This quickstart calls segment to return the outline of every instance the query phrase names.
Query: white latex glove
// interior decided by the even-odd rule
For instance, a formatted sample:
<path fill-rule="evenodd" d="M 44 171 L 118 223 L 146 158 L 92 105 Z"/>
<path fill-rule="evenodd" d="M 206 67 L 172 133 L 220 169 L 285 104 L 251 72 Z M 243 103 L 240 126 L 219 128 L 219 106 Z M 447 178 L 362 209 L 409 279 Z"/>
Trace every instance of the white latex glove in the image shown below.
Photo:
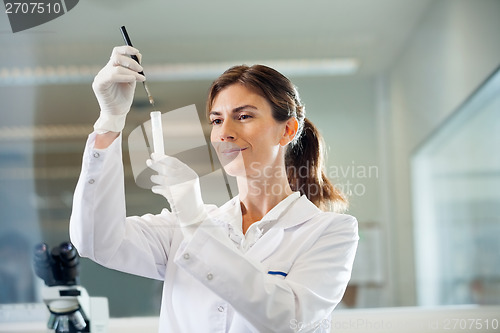
<path fill-rule="evenodd" d="M 186 237 L 191 237 L 197 227 L 207 216 L 201 194 L 201 190 L 198 175 L 190 168 L 185 164 L 176 158 L 162 154 L 153 153 L 146 163 L 149 167 L 159 174 L 151 176 L 151 181 L 158 185 L 152 186 L 152 191 L 165 197 L 169 202 L 172 212 L 176 215 L 183 232 Z"/>
<path fill-rule="evenodd" d="M 129 46 L 120 46 L 114 48 L 109 61 L 100 71 L 94 79 L 92 86 L 100 107 L 100 116 L 94 125 L 94 129 L 97 133 L 102 134 L 109 131 L 116 132 L 121 132 L 124 128 L 126 116 L 130 109 L 133 99 L 136 83 L 136 81 L 145 82 L 145 77 L 137 72 L 143 71 L 143 67 L 130 57 L 130 55 L 135 55 L 141 60 L 141 56 L 138 50 Z"/>

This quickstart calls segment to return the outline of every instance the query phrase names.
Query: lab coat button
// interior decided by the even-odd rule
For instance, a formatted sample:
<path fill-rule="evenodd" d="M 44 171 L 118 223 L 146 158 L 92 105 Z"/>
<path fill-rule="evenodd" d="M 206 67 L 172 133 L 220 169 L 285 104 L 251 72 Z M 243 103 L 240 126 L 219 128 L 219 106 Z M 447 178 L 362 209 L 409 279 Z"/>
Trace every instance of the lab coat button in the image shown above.
<path fill-rule="evenodd" d="M 212 273 L 208 273 L 207 275 L 207 279 L 210 280 L 214 279 L 213 278 L 213 277 Z"/>
<path fill-rule="evenodd" d="M 95 157 L 93 158 L 99 158 L 100 156 L 101 155 L 97 152 L 94 152 L 93 156 Z"/>
<path fill-rule="evenodd" d="M 93 179 L 91 179 L 87 182 L 90 184 L 94 184 L 95 180 Z"/>
<path fill-rule="evenodd" d="M 183 256 L 184 259 L 186 260 L 190 259 L 190 257 L 189 253 L 185 253 Z"/>
<path fill-rule="evenodd" d="M 223 306 L 219 306 L 218 309 L 219 312 L 224 312 L 224 307 Z"/>

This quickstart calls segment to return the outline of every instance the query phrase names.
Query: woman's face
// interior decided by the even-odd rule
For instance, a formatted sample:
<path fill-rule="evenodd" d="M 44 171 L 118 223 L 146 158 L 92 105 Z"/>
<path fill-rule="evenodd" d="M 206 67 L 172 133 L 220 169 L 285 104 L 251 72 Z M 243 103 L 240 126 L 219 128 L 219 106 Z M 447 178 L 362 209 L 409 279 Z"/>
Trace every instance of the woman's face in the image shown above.
<path fill-rule="evenodd" d="M 226 172 L 232 176 L 243 177 L 260 177 L 268 169 L 284 165 L 284 151 L 286 144 L 290 142 L 287 122 L 279 123 L 273 118 L 270 104 L 265 98 L 241 84 L 233 84 L 221 90 L 215 98 L 209 115 L 212 126 L 211 141 Z"/>

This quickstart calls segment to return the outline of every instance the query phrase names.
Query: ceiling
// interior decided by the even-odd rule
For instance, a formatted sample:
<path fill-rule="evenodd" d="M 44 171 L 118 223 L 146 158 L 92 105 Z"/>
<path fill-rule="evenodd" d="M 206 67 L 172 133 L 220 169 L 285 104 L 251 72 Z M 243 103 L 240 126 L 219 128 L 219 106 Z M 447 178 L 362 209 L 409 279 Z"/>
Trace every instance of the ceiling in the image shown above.
<path fill-rule="evenodd" d="M 384 72 L 395 60 L 433 0 L 347 0 L 277 1 L 259 0 L 248 2 L 229 0 L 198 1 L 118 0 L 84 0 L 64 15 L 37 27 L 13 34 L 6 14 L 0 14 L 0 95 L 1 103 L 0 140 L 27 132 L 11 126 L 40 126 L 64 124 L 92 124 L 97 115 L 91 112 L 76 112 L 75 105 L 81 110 L 96 110 L 96 102 L 89 85 L 93 77 L 106 62 L 113 46 L 124 43 L 118 27 L 125 25 L 134 44 L 143 54 L 142 62 L 148 78 L 155 82 L 149 86 L 160 110 L 169 110 L 195 103 L 202 110 L 208 84 L 217 76 L 179 80 L 163 80 L 155 73 L 162 68 L 204 68 L 213 63 L 231 64 L 295 60 L 308 62 L 324 59 L 354 58 L 360 66 L 355 76 L 368 78 Z M 134 109 L 149 108 L 145 94 L 138 92 L 134 100 Z M 24 76 L 33 76 L 40 71 L 44 73 L 45 81 L 19 80 Z M 42 129 L 38 131 L 50 136 L 50 131 Z M 144 114 L 138 116 L 137 122 L 144 121 Z M 77 127 L 65 132 L 80 131 Z M 319 75 L 310 71 L 309 76 Z M 15 113 L 5 111 L 17 109 Z M 76 71 L 76 78 L 70 75 Z M 73 112 L 59 112 L 73 109 Z"/>
<path fill-rule="evenodd" d="M 354 57 L 361 63 L 359 75 L 371 75 L 383 71 L 395 58 L 432 0 L 349 0 L 275 1 L 263 0 L 249 1 L 219 0 L 206 1 L 112 0 L 86 0 L 79 2 L 75 8 L 59 18 L 35 28 L 12 34 L 6 14 L 0 15 L 0 43 L 2 51 L 0 68 L 48 66 L 102 66 L 109 55 L 112 47 L 123 43 L 118 27 L 125 25 L 135 46 L 141 50 L 145 67 L 149 64 L 201 63 L 227 61 L 236 63 L 262 60 L 313 59 L 344 57 Z"/>

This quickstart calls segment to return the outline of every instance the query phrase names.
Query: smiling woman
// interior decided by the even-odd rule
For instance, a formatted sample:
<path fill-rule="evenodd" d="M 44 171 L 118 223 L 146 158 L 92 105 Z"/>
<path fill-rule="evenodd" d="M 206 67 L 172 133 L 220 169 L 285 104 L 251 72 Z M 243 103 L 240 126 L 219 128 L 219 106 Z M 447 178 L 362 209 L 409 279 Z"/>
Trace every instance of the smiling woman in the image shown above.
<path fill-rule="evenodd" d="M 297 90 L 290 80 L 274 69 L 261 65 L 247 66 L 243 65 L 230 68 L 212 84 L 207 101 L 207 114 L 213 127 L 211 137 L 213 144 L 217 146 L 224 142 L 226 147 L 228 142 L 238 147 L 245 138 L 233 136 L 241 130 L 243 135 L 250 135 L 252 140 L 271 140 L 273 135 L 275 140 L 269 144 L 261 142 L 256 142 L 256 149 L 269 146 L 276 150 L 279 146 L 284 147 L 284 164 L 275 156 L 267 156 L 275 161 L 272 174 L 286 174 L 287 178 L 283 183 L 282 189 L 290 188 L 305 195 L 317 206 L 327 210 L 344 211 L 347 207 L 347 201 L 344 195 L 334 187 L 323 171 L 323 140 L 318 130 L 305 116 L 305 108 L 301 101 Z M 268 173 L 271 161 L 245 157 L 245 175 L 255 174 L 262 176 L 264 167 Z M 218 154 L 224 165 L 228 163 L 227 158 L 235 159 L 233 150 L 230 155 Z M 252 148 L 252 142 L 246 142 L 246 146 L 241 148 Z M 270 188 L 276 188 L 267 179 L 266 185 Z M 232 174 L 231 167 L 226 165 L 227 173 Z M 280 137 L 281 132 L 285 133 L 287 137 Z M 264 134 L 270 135 L 271 138 L 263 138 Z M 226 110 L 226 121 L 224 121 L 224 110 Z M 250 155 L 248 151 L 241 157 Z M 263 194 L 269 191 L 260 189 Z"/>
<path fill-rule="evenodd" d="M 152 175 L 153 192 L 166 198 L 172 210 L 164 209 L 161 214 L 126 217 L 121 150 L 121 132 L 132 101 L 136 83 L 144 81 L 140 65 L 123 66 L 138 50 L 129 46 L 115 47 L 108 63 L 96 76 L 93 86 L 101 111 L 84 153 L 82 171 L 75 192 L 70 227 L 71 240 L 81 254 L 109 268 L 164 281 L 160 319 L 160 332 L 282 332 L 299 330 L 297 323 L 307 323 L 307 331 L 328 332 L 332 312 L 342 298 L 350 277 L 358 240 L 356 219 L 351 216 L 332 212 L 329 208 L 346 202 L 323 174 L 320 138 L 317 129 L 305 119 L 305 111 L 294 85 L 277 71 L 265 66 L 244 66 L 232 67 L 213 83 L 209 93 L 207 108 L 212 126 L 211 140 L 226 172 L 236 178 L 240 194 L 220 207 L 204 204 L 198 176 L 191 168 L 174 157 L 153 153 L 147 165 L 159 174 Z M 297 167 L 305 167 L 309 170 L 298 174 L 293 171 Z"/>

